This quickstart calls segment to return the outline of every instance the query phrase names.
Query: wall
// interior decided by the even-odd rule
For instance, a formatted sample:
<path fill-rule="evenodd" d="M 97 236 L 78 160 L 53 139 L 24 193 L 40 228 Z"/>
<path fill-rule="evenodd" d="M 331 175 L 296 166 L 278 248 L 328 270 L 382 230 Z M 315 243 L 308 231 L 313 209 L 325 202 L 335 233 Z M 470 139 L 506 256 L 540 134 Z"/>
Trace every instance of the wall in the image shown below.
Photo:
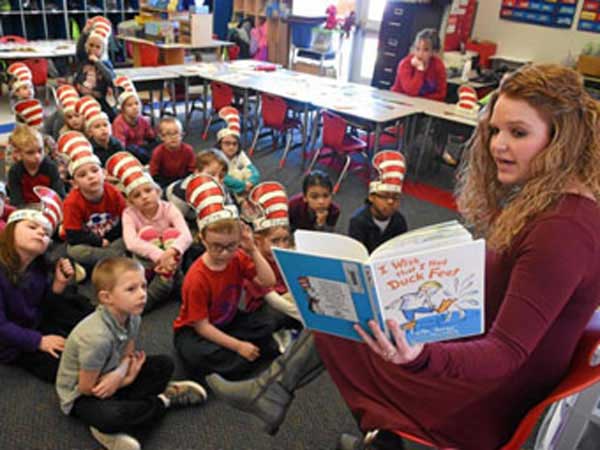
<path fill-rule="evenodd" d="M 575 22 L 570 29 L 558 29 L 503 20 L 499 19 L 501 0 L 479 0 L 472 37 L 481 40 L 491 40 L 498 44 L 497 55 L 511 57 L 539 62 L 554 62 L 559 63 L 564 61 L 570 51 L 575 60 L 584 46 L 589 41 L 599 42 L 600 38 L 600 33 L 581 32 L 577 30 L 577 18 L 584 2 L 579 1 L 578 9 L 575 18 Z"/>

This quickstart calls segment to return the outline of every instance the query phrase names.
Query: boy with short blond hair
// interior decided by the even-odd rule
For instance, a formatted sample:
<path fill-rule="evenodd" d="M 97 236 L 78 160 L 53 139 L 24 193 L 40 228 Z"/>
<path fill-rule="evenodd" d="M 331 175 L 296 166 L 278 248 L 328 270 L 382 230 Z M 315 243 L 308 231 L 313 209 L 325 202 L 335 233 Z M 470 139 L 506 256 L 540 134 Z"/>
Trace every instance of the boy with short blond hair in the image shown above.
<path fill-rule="evenodd" d="M 15 152 L 19 154 L 20 160 L 11 166 L 8 175 L 8 186 L 11 204 L 17 207 L 32 203 L 37 203 L 40 199 L 33 191 L 34 186 L 46 186 L 54 190 L 61 198 L 65 196 L 65 189 L 56 164 L 50 158 L 45 156 L 43 136 L 38 130 L 23 124 L 18 124 L 9 138 L 9 142 Z"/>
<path fill-rule="evenodd" d="M 102 260 L 93 271 L 92 280 L 100 306 L 76 326 L 67 339 L 58 372 L 56 387 L 62 411 L 66 414 L 80 419 L 89 427 L 94 437 L 107 449 L 139 450 L 141 446 L 135 433 L 141 433 L 153 428 L 169 407 L 184 406 L 202 403 L 206 398 L 206 392 L 200 385 L 191 381 L 170 382 L 174 367 L 172 359 L 166 355 L 146 356 L 143 351 L 136 350 L 135 342 L 138 338 L 141 321 L 140 315 L 146 302 L 146 284 L 143 267 L 131 258 L 115 257 Z"/>
<path fill-rule="evenodd" d="M 189 370 L 197 377 L 214 372 L 234 378 L 242 378 L 255 368 L 258 360 L 278 355 L 277 346 L 271 336 L 273 331 L 272 322 L 259 311 L 252 313 L 238 311 L 244 279 L 250 279 L 264 287 L 274 285 L 275 277 L 271 268 L 256 246 L 250 228 L 239 221 L 235 207 L 224 205 L 223 189 L 215 179 L 207 175 L 196 175 L 190 181 L 187 188 L 187 197 L 197 214 L 199 236 L 206 249 L 205 253 L 191 266 L 185 277 L 182 290 L 182 305 L 179 314 L 174 323 L 175 335 L 175 347 Z"/>
<path fill-rule="evenodd" d="M 159 135 L 162 141 L 152 152 L 150 163 L 150 173 L 152 176 L 161 187 L 165 188 L 171 183 L 187 176 L 194 172 L 196 160 L 192 146 L 182 142 L 183 132 L 181 122 L 175 117 L 166 116 L 161 119 L 158 127 Z"/>

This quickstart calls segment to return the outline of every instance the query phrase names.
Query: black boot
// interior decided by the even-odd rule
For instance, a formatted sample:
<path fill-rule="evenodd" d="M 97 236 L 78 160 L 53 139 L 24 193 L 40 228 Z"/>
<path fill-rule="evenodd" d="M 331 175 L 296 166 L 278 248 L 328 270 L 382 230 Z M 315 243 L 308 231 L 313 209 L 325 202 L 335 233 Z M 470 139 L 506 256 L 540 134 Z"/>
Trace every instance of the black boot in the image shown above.
<path fill-rule="evenodd" d="M 402 438 L 391 432 L 384 430 L 379 430 L 375 432 L 369 433 L 364 437 L 358 437 L 348 434 L 342 434 L 339 439 L 338 443 L 337 450 L 404 450 L 404 446 Z"/>
<path fill-rule="evenodd" d="M 323 366 L 315 347 L 313 338 L 311 333 L 304 330 L 297 340 L 289 347 L 287 351 L 273 362 L 268 369 L 256 378 L 237 382 L 229 382 L 216 373 L 206 377 L 206 381 L 216 396 L 222 399 L 234 407 L 254 415 L 262 420 L 265 425 L 265 431 L 272 435 L 276 433 L 284 419 L 288 408 L 293 398 L 294 391 L 311 381 L 322 372 Z"/>

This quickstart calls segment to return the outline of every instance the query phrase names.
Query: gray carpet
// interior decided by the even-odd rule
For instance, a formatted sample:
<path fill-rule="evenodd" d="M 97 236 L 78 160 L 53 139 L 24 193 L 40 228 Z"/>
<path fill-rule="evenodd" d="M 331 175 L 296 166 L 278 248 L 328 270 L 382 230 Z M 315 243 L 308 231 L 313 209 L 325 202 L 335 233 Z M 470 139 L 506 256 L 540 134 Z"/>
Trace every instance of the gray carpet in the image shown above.
<path fill-rule="evenodd" d="M 211 397 L 206 404 L 196 408 L 171 412 L 142 445 L 146 450 L 185 449 L 220 450 L 258 450 L 333 449 L 341 432 L 357 433 L 357 429 L 353 419 L 328 375 L 324 374 L 311 384 L 298 392 L 284 424 L 276 437 L 270 437 L 260 430 L 255 419 L 237 411 Z M 60 413 L 56 395 L 52 386 L 42 383 L 25 372 L 12 367 L 0 366 L 1 391 L 0 408 L 0 450 L 50 450 L 95 449 L 100 448 L 82 424 Z M 172 321 L 177 314 L 178 304 L 172 303 L 144 317 L 140 345 L 148 354 L 161 353 L 171 354 L 177 361 L 172 344 Z M 290 195 L 300 190 L 302 175 L 298 149 L 291 154 L 286 168 L 280 170 L 277 165 L 279 153 L 258 152 L 253 159 L 261 172 L 263 180 L 273 179 L 282 182 L 288 189 Z M 454 218 L 456 213 L 404 196 L 401 207 L 411 228 Z M 366 194 L 366 184 L 353 175 L 349 175 L 335 199 L 342 207 L 342 215 L 337 231 L 346 232 L 351 213 L 361 205 Z M 188 132 L 186 139 L 198 150 L 207 146 L 200 141 L 201 128 L 197 125 Z M 178 360 L 176 378 L 180 379 L 186 377 Z M 411 444 L 408 449 L 424 448 Z"/>

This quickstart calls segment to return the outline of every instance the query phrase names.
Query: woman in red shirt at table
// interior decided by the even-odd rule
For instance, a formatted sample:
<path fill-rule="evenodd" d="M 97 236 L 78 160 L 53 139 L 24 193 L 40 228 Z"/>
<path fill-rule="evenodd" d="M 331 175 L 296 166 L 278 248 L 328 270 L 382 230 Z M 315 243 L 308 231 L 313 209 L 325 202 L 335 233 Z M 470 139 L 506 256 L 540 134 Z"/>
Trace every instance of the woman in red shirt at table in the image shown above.
<path fill-rule="evenodd" d="M 536 65 L 523 67 L 503 80 L 482 116 L 467 151 L 468 159 L 460 178 L 458 204 L 463 217 L 486 241 L 485 304 L 485 334 L 455 341 L 409 346 L 396 320 L 386 321 L 395 341 L 389 340 L 372 320 L 369 324 L 370 336 L 356 325 L 366 344 L 318 333 L 306 332 L 258 378 L 232 384 L 214 375 L 206 379 L 216 395 L 262 419 L 269 431 L 275 432 L 283 420 L 295 390 L 310 381 L 324 365 L 363 430 L 381 429 L 373 443 L 346 443 L 341 449 L 402 449 L 393 430 L 402 430 L 429 440 L 437 447 L 465 450 L 495 450 L 508 441 L 527 410 L 547 396 L 567 373 L 573 352 L 600 299 L 600 107 L 584 89 L 582 77 L 573 70 L 557 65 Z"/>
<path fill-rule="evenodd" d="M 441 101 L 445 100 L 447 90 L 446 81 L 446 69 L 442 60 L 436 53 L 440 50 L 439 38 L 435 29 L 423 29 L 416 35 L 413 47 L 413 51 L 401 60 L 397 67 L 396 78 L 391 90 L 403 94 Z"/>

